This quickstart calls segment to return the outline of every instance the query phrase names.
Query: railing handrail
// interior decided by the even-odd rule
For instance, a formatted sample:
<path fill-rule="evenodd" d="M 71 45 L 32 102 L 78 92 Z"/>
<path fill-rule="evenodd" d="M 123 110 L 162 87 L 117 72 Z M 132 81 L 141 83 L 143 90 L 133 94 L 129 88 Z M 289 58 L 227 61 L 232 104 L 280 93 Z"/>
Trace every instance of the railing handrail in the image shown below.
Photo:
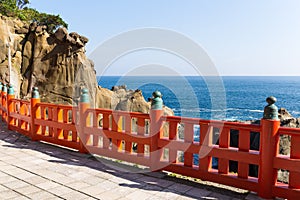
<path fill-rule="evenodd" d="M 52 108 L 67 109 L 74 109 L 78 107 L 70 105 L 57 104 L 49 103 L 41 102 L 36 104 L 38 105 L 36 106 L 47 107 Z"/>
<path fill-rule="evenodd" d="M 189 123 L 197 125 L 204 124 L 213 126 L 217 128 L 220 127 L 225 127 L 235 129 L 233 128 L 240 129 L 250 130 L 254 132 L 259 132 L 260 130 L 260 125 L 258 124 L 252 124 L 241 122 L 230 122 L 226 121 L 210 120 L 198 118 L 192 118 L 176 116 L 163 116 L 162 119 L 163 121 L 167 121 L 181 123 Z"/>
<path fill-rule="evenodd" d="M 281 135 L 285 135 L 296 136 L 300 136 L 300 128 L 284 127 L 280 127 L 278 131 L 278 134 Z"/>
<path fill-rule="evenodd" d="M 131 112 L 118 110 L 114 110 L 102 108 L 90 108 L 85 111 L 87 112 L 95 112 L 97 114 L 103 114 L 101 113 L 110 114 L 118 115 L 122 116 L 129 115 L 132 117 L 138 116 L 139 117 L 145 118 L 149 118 L 149 114 L 142 113 L 138 112 Z"/>

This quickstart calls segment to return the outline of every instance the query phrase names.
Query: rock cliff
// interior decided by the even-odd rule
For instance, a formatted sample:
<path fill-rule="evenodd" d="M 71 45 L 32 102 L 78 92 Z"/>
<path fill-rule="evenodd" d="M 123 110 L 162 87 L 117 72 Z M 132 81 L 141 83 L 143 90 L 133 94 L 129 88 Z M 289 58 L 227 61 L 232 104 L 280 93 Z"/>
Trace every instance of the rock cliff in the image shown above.
<path fill-rule="evenodd" d="M 79 100 L 81 88 L 88 88 L 92 106 L 96 107 L 120 110 L 148 113 L 150 108 L 150 103 L 146 102 L 140 90 L 127 90 L 126 87 L 115 87 L 111 90 L 98 86 L 93 62 L 86 57 L 85 52 L 85 45 L 88 41 L 87 38 L 77 33 L 68 33 L 67 28 L 58 28 L 55 33 L 47 33 L 47 26 L 40 26 L 35 23 L 28 23 L 8 17 L 0 15 L 0 81 L 4 83 L 12 83 L 16 91 L 17 96 L 24 99 L 30 98 L 32 87 L 38 86 L 42 102 L 47 102 L 65 104 L 77 104 Z M 8 44 L 10 48 L 12 68 L 11 74 L 9 74 L 8 55 Z M 166 114 L 173 115 L 173 110 L 164 108 Z"/>
<path fill-rule="evenodd" d="M 9 83 L 11 76 L 11 82 L 15 87 L 17 96 L 20 92 L 20 85 L 22 81 L 21 69 L 22 59 L 22 52 L 25 36 L 22 30 L 28 30 L 28 24 L 23 23 L 19 20 L 13 20 L 6 17 L 0 15 L 0 71 L 0 81 L 4 83 Z M 12 57 L 11 62 L 12 64 L 11 75 L 9 74 L 8 61 L 8 49 L 10 49 Z"/>
<path fill-rule="evenodd" d="M 60 28 L 53 34 L 48 33 L 45 26 L 38 26 L 35 22 L 31 24 L 7 17 L 1 15 L 0 22 L 0 45 L 2 50 L 0 52 L 0 81 L 7 83 L 10 81 L 14 86 L 16 93 L 21 98 L 29 98 L 33 86 L 37 86 L 40 92 L 42 101 L 58 103 L 71 104 L 78 99 L 79 92 L 77 91 L 82 87 L 88 87 L 92 93 L 97 87 L 96 75 L 93 67 L 93 63 L 86 57 L 84 47 L 88 39 L 76 33 L 68 33 L 65 28 Z M 12 66 L 12 73 L 10 77 L 8 66 L 8 45 L 10 46 Z"/>

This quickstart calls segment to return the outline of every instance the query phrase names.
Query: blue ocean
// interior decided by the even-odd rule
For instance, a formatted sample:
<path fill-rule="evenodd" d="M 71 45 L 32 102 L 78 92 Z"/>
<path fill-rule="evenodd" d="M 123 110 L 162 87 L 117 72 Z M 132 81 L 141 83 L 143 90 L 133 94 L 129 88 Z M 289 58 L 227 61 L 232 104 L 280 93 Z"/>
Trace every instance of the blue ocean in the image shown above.
<path fill-rule="evenodd" d="M 126 85 L 128 89 L 136 90 L 137 89 L 141 90 L 146 100 L 152 96 L 152 92 L 159 90 L 163 95 L 164 104 L 172 109 L 177 116 L 194 117 L 206 119 L 229 120 L 229 121 L 242 120 L 253 120 L 262 118 L 264 108 L 267 104 L 264 100 L 269 96 L 274 96 L 278 99 L 276 104 L 278 108 L 285 108 L 295 117 L 300 117 L 300 77 L 295 77 L 287 76 L 283 77 L 259 76 L 244 76 L 204 77 L 195 76 L 173 77 L 157 77 L 111 76 L 98 76 L 98 83 L 101 87 L 110 88 L 116 85 Z"/>

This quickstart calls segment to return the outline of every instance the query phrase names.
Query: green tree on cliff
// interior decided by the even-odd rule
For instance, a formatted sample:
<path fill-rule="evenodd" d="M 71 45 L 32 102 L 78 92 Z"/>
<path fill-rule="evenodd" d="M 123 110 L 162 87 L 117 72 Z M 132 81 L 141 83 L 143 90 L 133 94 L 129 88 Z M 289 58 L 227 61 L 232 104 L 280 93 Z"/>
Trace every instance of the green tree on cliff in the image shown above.
<path fill-rule="evenodd" d="M 54 32 L 58 27 L 63 26 L 67 28 L 68 28 L 68 24 L 58 15 L 54 15 L 45 13 L 38 12 L 38 11 L 32 8 L 26 6 L 30 4 L 29 0 L 0 0 L 0 13 L 3 15 L 13 17 L 17 17 L 20 19 L 25 21 L 36 22 L 40 25 L 46 25 L 49 32 Z"/>
<path fill-rule="evenodd" d="M 2 14 L 10 16 L 16 16 L 14 15 L 18 14 L 18 10 L 20 13 L 20 10 L 24 8 L 25 6 L 29 4 L 29 0 L 0 0 L 0 8 L 1 14 Z"/>

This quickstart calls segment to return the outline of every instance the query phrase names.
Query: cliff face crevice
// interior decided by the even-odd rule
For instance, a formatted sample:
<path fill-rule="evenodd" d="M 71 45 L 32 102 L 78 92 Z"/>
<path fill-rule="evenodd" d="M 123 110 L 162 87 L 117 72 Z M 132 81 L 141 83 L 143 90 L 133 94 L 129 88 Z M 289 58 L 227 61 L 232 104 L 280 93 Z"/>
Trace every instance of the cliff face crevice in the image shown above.
<path fill-rule="evenodd" d="M 24 46 L 23 53 L 23 59 L 21 71 L 23 72 L 23 79 L 21 89 L 21 97 L 27 98 L 31 92 L 31 88 L 35 86 L 39 87 L 42 101 L 57 103 L 68 104 L 76 103 L 79 98 L 79 92 L 82 87 L 87 87 L 91 93 L 93 91 L 97 88 L 96 76 L 93 64 L 86 56 L 84 46 L 88 42 L 86 38 L 74 33 L 69 34 L 65 28 L 60 28 L 53 34 L 49 34 L 46 29 L 33 23 L 30 27 L 27 39 Z"/>
<path fill-rule="evenodd" d="M 35 23 L 28 24 L 17 19 L 1 16 L 0 21 L 0 45 L 1 49 L 0 56 L 0 81 L 4 83 L 11 83 L 14 87 L 18 97 L 26 99 L 30 97 L 32 87 L 38 86 L 42 101 L 55 103 L 70 104 L 76 103 L 79 98 L 81 88 L 87 87 L 91 93 L 95 93 L 97 86 L 96 76 L 93 64 L 85 55 L 85 45 L 88 41 L 87 38 L 76 33 L 68 33 L 65 28 L 60 28 L 53 34 L 47 32 L 47 26 L 39 26 Z M 11 54 L 12 72 L 9 74 L 8 50 L 7 44 L 9 45 Z"/>
<path fill-rule="evenodd" d="M 35 86 L 39 88 L 41 101 L 46 102 L 64 104 L 77 104 L 80 98 L 80 92 L 83 87 L 88 88 L 91 101 L 91 106 L 95 107 L 138 112 L 149 113 L 150 103 L 145 101 L 141 91 L 137 90 L 128 90 L 122 87 L 111 90 L 98 86 L 96 75 L 93 62 L 86 57 L 85 52 L 85 46 L 88 41 L 86 37 L 82 36 L 77 33 L 68 33 L 67 29 L 63 28 L 59 28 L 53 33 L 47 33 L 47 26 L 40 26 L 35 23 L 29 23 L 8 17 L 0 15 L 0 81 L 3 83 L 11 83 L 14 87 L 17 98 L 30 99 L 31 89 Z M 9 74 L 8 49 L 7 45 L 9 45 L 11 54 L 12 72 Z M 173 111 L 165 107 L 165 113 L 169 115 L 173 115 Z"/>

